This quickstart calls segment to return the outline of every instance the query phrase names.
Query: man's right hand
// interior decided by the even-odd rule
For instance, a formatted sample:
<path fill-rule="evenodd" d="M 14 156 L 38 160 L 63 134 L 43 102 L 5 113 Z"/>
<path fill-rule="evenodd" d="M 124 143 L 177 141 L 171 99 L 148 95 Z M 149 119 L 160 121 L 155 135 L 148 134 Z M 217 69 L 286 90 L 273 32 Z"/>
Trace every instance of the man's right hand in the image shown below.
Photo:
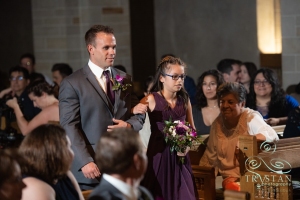
<path fill-rule="evenodd" d="M 101 174 L 97 166 L 94 162 L 91 162 L 87 164 L 81 168 L 82 171 L 85 177 L 89 179 L 93 179 L 97 177 L 100 177 L 100 173 Z"/>
<path fill-rule="evenodd" d="M 134 114 L 143 114 L 147 112 L 148 106 L 149 105 L 145 104 L 140 103 L 138 104 L 130 111 Z"/>

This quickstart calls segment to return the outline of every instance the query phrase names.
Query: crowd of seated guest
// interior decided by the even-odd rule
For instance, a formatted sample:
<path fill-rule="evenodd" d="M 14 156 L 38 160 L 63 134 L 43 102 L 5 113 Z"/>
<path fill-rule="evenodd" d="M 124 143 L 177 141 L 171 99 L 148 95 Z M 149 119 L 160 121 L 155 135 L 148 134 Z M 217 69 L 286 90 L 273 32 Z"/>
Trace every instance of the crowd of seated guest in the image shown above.
<path fill-rule="evenodd" d="M 52 88 L 47 82 L 42 80 L 40 81 L 36 81 L 30 84 L 28 88 L 29 97 L 35 107 L 37 107 L 42 110 L 39 114 L 35 116 L 32 120 L 28 121 L 25 117 L 18 103 L 17 98 L 14 98 L 7 101 L 6 104 L 13 109 L 16 117 L 18 126 L 22 134 L 26 135 L 34 129 L 40 125 L 49 123 L 51 121 L 55 122 L 59 122 L 59 108 L 58 104 L 59 104 L 58 100 L 54 96 Z"/>
<path fill-rule="evenodd" d="M 232 188 L 237 187 L 234 183 L 239 181 L 239 165 L 236 158 L 237 136 L 243 134 L 256 135 L 258 139 L 270 141 L 277 140 L 278 136 L 269 125 L 289 124 L 290 128 L 292 123 L 299 131 L 299 104 L 293 97 L 286 95 L 280 86 L 276 75 L 271 69 L 264 69 L 256 70 L 256 66 L 252 63 L 248 62 L 243 63 L 234 59 L 222 59 L 217 66 L 223 71 L 213 70 L 205 71 L 198 79 L 196 103 L 193 107 L 193 116 L 198 135 L 210 133 L 206 151 L 199 165 L 217 167 L 224 179 L 224 188 Z M 21 159 L 24 184 L 21 180 L 18 185 L 23 191 L 23 199 L 38 199 L 42 198 L 53 199 L 65 191 L 65 184 L 71 184 L 71 194 L 76 196 L 68 199 L 83 199 L 76 181 L 69 170 L 71 161 L 66 153 L 69 149 L 63 149 L 59 152 L 50 152 L 55 142 L 59 145 L 54 148 L 70 147 L 69 141 L 61 127 L 53 125 L 44 125 L 50 122 L 59 122 L 59 111 L 58 100 L 51 86 L 46 82 L 44 76 L 34 71 L 35 58 L 28 54 L 23 54 L 20 60 L 22 67 L 17 66 L 10 70 L 10 87 L 0 92 L 0 98 L 5 99 L 7 105 L 13 109 L 15 114 L 18 125 L 22 134 L 26 136 L 19 149 L 21 157 L 27 157 L 35 152 L 41 153 L 30 159 L 49 159 L 46 157 L 58 155 L 47 155 L 47 153 L 66 154 L 64 168 L 58 169 L 48 160 L 42 167 L 52 172 L 40 170 L 42 165 L 38 165 L 29 159 Z M 59 87 L 61 80 L 72 73 L 72 68 L 67 64 L 59 63 L 52 67 L 53 80 Z M 2 187 L 8 184 L 0 180 L 0 199 L 5 199 L 8 194 L 3 192 Z M 13 165 L 14 171 L 18 171 L 18 165 L 16 161 L 12 161 Z M 43 147 L 39 144 L 43 140 L 50 144 Z M 7 157 L 7 155 L 1 154 L 0 159 Z M 33 195 L 33 191 L 39 190 L 37 194 Z M 296 132 L 289 129 L 287 133 Z M 145 147 L 149 138 L 145 139 Z M 229 82 L 224 84 L 224 78 Z M 297 135 L 290 136 L 286 134 L 286 137 L 292 137 Z M 151 134 L 148 129 L 147 136 Z M 28 170 L 29 166 L 34 170 Z M 48 137 L 49 133 L 53 137 Z M 240 84 L 232 82 L 240 82 Z M 30 165 L 34 163 L 36 166 Z M 0 166 L 0 174 L 2 169 Z"/>

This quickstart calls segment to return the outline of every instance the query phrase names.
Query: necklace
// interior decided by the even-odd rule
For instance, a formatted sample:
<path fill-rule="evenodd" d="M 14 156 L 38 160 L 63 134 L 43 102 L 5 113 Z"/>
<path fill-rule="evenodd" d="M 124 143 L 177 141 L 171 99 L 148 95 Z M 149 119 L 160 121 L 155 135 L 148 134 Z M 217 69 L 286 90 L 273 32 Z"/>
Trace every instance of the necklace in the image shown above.
<path fill-rule="evenodd" d="M 217 108 L 217 106 L 215 105 L 213 106 L 207 106 L 208 108 L 213 109 Z"/>
<path fill-rule="evenodd" d="M 213 109 L 219 108 L 218 103 L 216 100 L 207 100 L 207 102 L 206 103 L 208 108 Z"/>

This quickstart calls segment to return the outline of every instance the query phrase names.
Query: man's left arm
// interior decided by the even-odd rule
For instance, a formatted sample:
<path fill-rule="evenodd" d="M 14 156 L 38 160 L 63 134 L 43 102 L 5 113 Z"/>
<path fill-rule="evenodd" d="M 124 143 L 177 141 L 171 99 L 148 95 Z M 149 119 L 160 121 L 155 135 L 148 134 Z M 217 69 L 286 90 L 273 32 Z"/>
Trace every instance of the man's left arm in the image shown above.
<path fill-rule="evenodd" d="M 135 131 L 138 131 L 142 129 L 145 119 L 146 114 L 134 114 L 132 113 L 131 117 L 127 120 L 125 121 L 130 124 Z M 139 100 L 134 92 L 132 92 L 131 95 L 131 102 L 130 113 L 132 109 L 138 104 L 139 104 Z"/>
<path fill-rule="evenodd" d="M 139 104 L 139 100 L 135 93 L 133 91 L 133 84 L 131 80 L 131 76 L 130 75 L 126 75 L 126 78 L 122 80 L 125 81 L 121 84 L 127 84 L 131 85 L 127 87 L 126 92 L 129 92 L 126 95 L 127 112 L 126 115 L 128 117 L 121 119 L 113 119 L 114 125 L 109 125 L 107 131 L 111 131 L 112 129 L 122 127 L 133 128 L 133 130 L 138 131 L 142 129 L 145 119 L 146 116 L 145 113 L 139 114 L 133 114 L 134 112 L 132 111 L 134 107 L 138 104 Z M 129 103 L 130 101 L 130 105 L 128 105 Z"/>

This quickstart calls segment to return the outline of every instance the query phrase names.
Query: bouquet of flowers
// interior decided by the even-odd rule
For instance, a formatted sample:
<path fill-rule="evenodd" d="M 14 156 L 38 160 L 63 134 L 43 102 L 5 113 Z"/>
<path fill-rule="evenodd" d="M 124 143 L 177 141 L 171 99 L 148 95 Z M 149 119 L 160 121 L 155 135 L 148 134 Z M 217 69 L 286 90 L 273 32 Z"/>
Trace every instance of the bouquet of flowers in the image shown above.
<path fill-rule="evenodd" d="M 187 147 L 191 147 L 193 141 L 198 140 L 198 137 L 196 132 L 191 126 L 188 122 L 183 122 L 178 120 L 176 121 L 172 121 L 170 117 L 169 121 L 165 121 L 165 126 L 163 130 L 165 134 L 165 140 L 168 145 L 169 143 L 171 153 L 174 151 L 184 153 Z M 184 164 L 184 157 L 180 157 L 180 162 Z"/>

